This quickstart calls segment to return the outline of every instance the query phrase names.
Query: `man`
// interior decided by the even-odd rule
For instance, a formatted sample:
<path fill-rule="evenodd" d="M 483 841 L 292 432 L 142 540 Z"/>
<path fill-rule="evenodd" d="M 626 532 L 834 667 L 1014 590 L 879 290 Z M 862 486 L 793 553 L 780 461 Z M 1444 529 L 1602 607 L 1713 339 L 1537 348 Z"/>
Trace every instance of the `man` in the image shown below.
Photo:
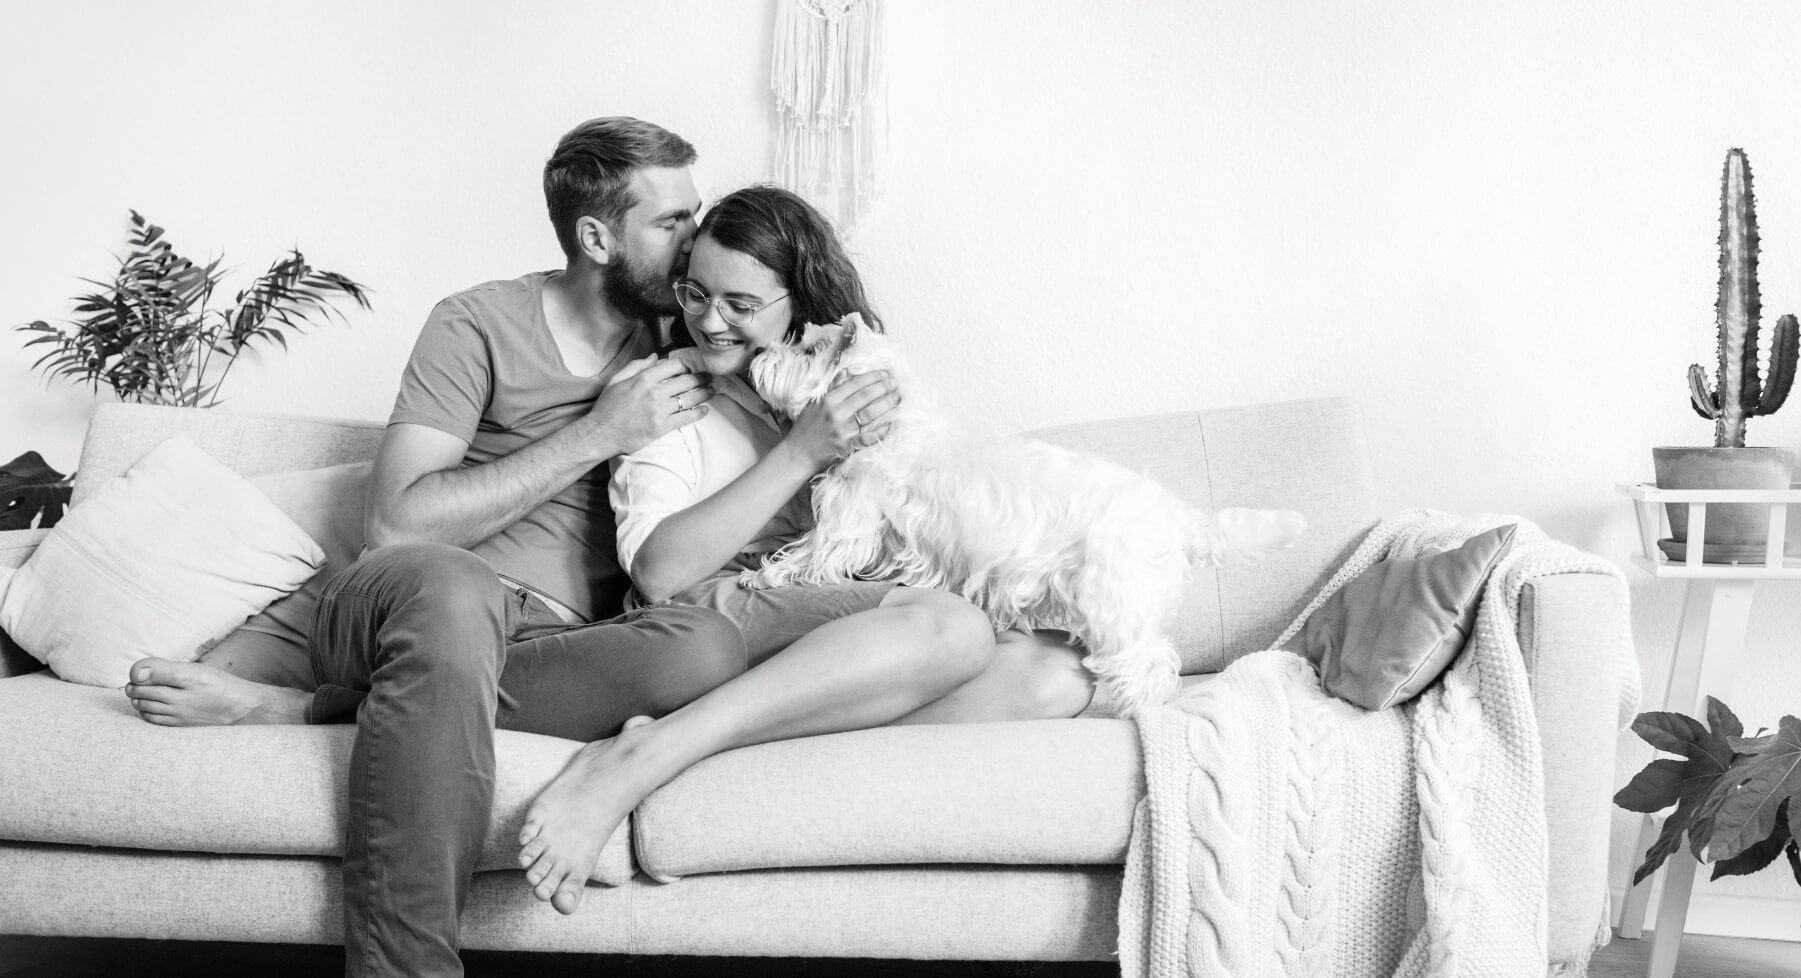
<path fill-rule="evenodd" d="M 349 779 L 349 831 L 343 863 L 347 975 L 460 975 L 458 921 L 491 814 L 496 726 L 591 741 L 614 734 L 629 716 L 665 714 L 744 671 L 743 639 L 722 616 L 695 608 L 651 608 L 592 624 L 616 613 L 629 584 L 614 553 L 615 525 L 606 499 L 607 462 L 705 414 L 712 388 L 677 362 L 655 359 L 660 317 L 678 312 L 671 280 L 685 268 L 701 205 L 689 173 L 696 151 L 681 137 L 633 118 L 600 118 L 563 136 L 543 175 L 550 217 L 568 261 L 564 270 L 485 284 L 447 298 L 434 309 L 411 356 L 372 472 L 364 556 L 326 586 L 311 634 L 314 693 L 250 683 L 205 665 L 144 660 L 126 691 L 147 721 L 169 724 L 257 722 L 357 722 Z M 581 902 L 582 883 L 537 894 L 568 914 Z M 606 839 L 597 837 L 581 850 L 591 867 Z"/>

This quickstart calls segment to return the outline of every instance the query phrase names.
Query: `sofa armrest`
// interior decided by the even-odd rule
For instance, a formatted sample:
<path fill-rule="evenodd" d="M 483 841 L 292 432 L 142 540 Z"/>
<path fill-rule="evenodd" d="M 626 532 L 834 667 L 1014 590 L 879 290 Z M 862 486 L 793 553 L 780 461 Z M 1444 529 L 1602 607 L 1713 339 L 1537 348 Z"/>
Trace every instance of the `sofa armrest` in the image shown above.
<path fill-rule="evenodd" d="M 1524 588 L 1519 607 L 1519 642 L 1530 676 L 1543 753 L 1550 875 L 1548 896 L 1549 944 L 1552 962 L 1585 962 L 1597 936 L 1608 926 L 1607 879 L 1621 691 L 1631 681 L 1622 674 L 1621 642 L 1631 643 L 1626 582 L 1618 578 L 1589 572 L 1539 576 Z"/>
<path fill-rule="evenodd" d="M 11 570 L 20 567 L 50 531 L 33 529 L 29 530 L 0 531 L 0 570 Z M 21 649 L 4 632 L 0 630 L 0 679 L 36 671 L 45 668 L 42 664 Z M 0 586 L 0 595 L 4 595 L 4 588 Z"/>

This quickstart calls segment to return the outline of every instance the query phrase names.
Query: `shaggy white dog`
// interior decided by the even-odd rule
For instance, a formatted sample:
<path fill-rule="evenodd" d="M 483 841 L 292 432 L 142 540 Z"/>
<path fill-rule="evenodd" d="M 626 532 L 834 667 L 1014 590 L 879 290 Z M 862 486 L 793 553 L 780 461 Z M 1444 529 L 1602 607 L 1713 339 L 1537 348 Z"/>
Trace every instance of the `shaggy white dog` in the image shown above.
<path fill-rule="evenodd" d="M 1179 659 L 1166 634 L 1191 565 L 1249 563 L 1292 543 L 1306 526 L 1298 512 L 1230 508 L 1211 514 L 1195 509 L 1154 482 L 1115 465 L 1030 439 L 982 437 L 963 430 L 935 408 L 889 337 L 872 331 L 854 313 L 839 324 L 808 327 L 801 343 L 767 348 L 749 366 L 753 387 L 778 412 L 791 418 L 823 395 L 840 374 L 885 370 L 904 396 L 891 429 L 878 444 L 856 450 L 816 478 L 811 490 L 816 526 L 740 579 L 749 589 L 876 579 L 959 593 L 986 612 L 996 629 L 1065 630 L 1087 650 L 1082 663 L 1096 676 L 1106 700 L 1127 713 L 1168 700 L 1178 687 Z"/>

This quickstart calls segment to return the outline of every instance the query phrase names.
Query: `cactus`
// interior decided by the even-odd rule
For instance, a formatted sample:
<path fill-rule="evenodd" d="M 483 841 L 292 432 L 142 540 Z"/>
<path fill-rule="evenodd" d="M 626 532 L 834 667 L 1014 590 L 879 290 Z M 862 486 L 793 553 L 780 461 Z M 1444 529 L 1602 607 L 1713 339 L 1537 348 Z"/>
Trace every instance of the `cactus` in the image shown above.
<path fill-rule="evenodd" d="M 1760 373 L 1757 357 L 1760 309 L 1757 269 L 1758 236 L 1751 173 L 1744 151 L 1736 147 L 1727 154 L 1722 177 L 1719 243 L 1719 280 L 1716 314 L 1719 359 L 1715 388 L 1710 390 L 1702 366 L 1696 363 L 1689 368 L 1691 403 L 1699 415 L 1716 421 L 1716 448 L 1743 447 L 1746 418 L 1771 414 L 1783 404 L 1793 382 L 1797 364 L 1798 317 L 1790 313 L 1779 318 L 1771 342 L 1767 374 Z"/>

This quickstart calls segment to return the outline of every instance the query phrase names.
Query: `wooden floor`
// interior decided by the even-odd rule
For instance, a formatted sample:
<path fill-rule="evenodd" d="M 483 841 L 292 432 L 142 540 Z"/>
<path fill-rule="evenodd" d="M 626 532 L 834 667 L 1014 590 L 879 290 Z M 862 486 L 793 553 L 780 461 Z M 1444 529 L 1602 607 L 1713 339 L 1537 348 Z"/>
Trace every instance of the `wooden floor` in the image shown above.
<path fill-rule="evenodd" d="M 1677 978 L 1801 978 L 1801 943 L 1687 935 L 1683 940 L 1676 971 Z M 1642 940 L 1615 940 L 1591 959 L 1589 978 L 1637 978 L 1646 974 L 1652 937 L 1648 931 Z"/>
<path fill-rule="evenodd" d="M 272 945 L 0 936 L 0 978 L 108 978 L 118 975 L 200 978 L 254 974 L 262 978 L 328 978 L 342 973 L 341 948 L 310 945 Z M 719 976 L 788 976 L 799 978 L 1099 978 L 1118 974 L 1112 963 L 1014 963 L 793 959 L 668 958 L 556 954 L 465 952 L 469 978 L 529 975 L 538 978 L 697 978 Z M 1801 943 L 1690 936 L 1685 939 L 1677 973 L 1680 978 L 1801 978 Z M 1591 965 L 1590 978 L 1637 978 L 1644 975 L 1650 947 L 1649 935 L 1642 941 L 1617 940 L 1597 953 Z"/>

